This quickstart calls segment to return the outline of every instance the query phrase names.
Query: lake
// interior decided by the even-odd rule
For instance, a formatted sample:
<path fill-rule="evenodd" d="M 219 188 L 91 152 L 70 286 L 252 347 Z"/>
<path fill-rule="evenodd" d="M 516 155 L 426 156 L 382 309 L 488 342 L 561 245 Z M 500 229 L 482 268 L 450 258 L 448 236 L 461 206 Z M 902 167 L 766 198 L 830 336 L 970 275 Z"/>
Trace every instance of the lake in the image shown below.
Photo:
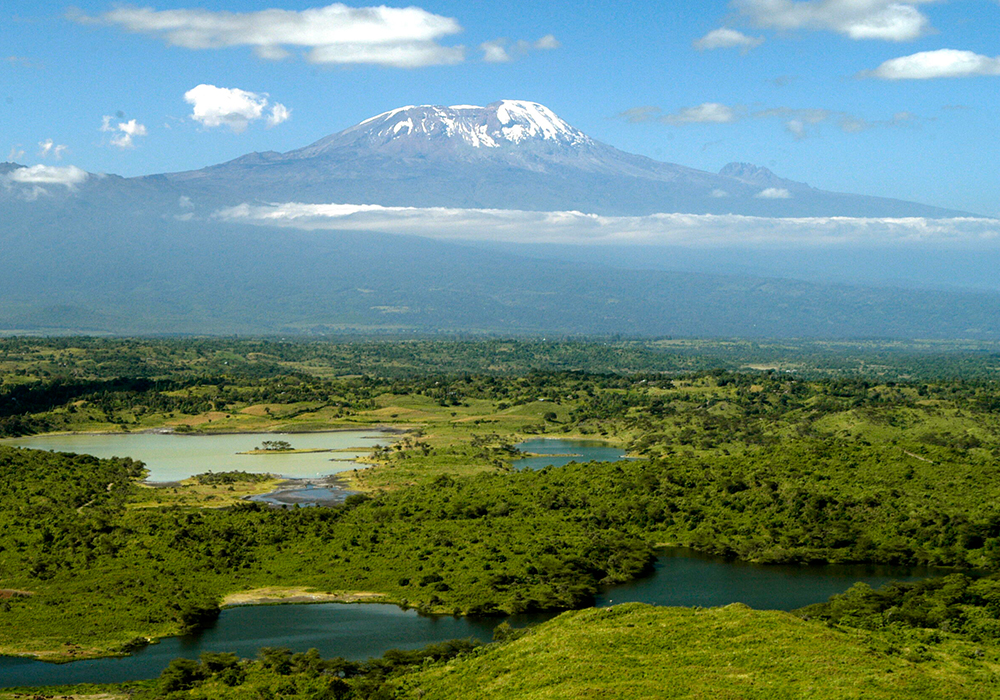
<path fill-rule="evenodd" d="M 505 618 L 423 616 L 386 604 L 314 604 L 240 607 L 225 609 L 213 626 L 193 636 L 165 639 L 130 657 L 73 662 L 59 665 L 10 657 L 0 657 L 0 687 L 87 682 L 115 682 L 156 677 L 171 660 L 178 657 L 195 658 L 204 651 L 230 651 L 252 658 L 262 646 L 279 646 L 302 652 L 315 647 L 325 657 L 341 656 L 355 661 L 377 656 L 392 648 L 415 648 L 449 639 L 473 637 L 488 642 L 494 627 Z M 845 565 L 805 566 L 767 566 L 736 562 L 674 547 L 660 552 L 652 575 L 630 583 L 610 588 L 597 597 L 595 605 L 604 606 L 630 601 L 683 606 L 713 606 L 742 602 L 756 608 L 790 610 L 823 600 L 861 580 L 875 587 L 892 580 L 911 580 L 943 573 L 935 570 Z M 552 617 L 555 613 L 508 618 L 515 626 Z"/>
<path fill-rule="evenodd" d="M 611 446 L 604 442 L 584 440 L 552 439 L 534 439 L 517 444 L 516 447 L 523 452 L 539 455 L 516 460 L 512 465 L 517 469 L 537 470 L 549 466 L 559 467 L 574 462 L 582 463 L 589 462 L 612 462 L 627 459 L 625 452 L 622 448 Z"/>
<path fill-rule="evenodd" d="M 4 444 L 36 449 L 89 454 L 101 458 L 128 456 L 144 462 L 149 470 L 148 480 L 152 482 L 179 481 L 198 473 L 242 470 L 251 473 L 271 473 L 291 478 L 316 478 L 361 467 L 355 460 L 368 454 L 370 448 L 391 443 L 393 436 L 379 430 L 351 430 L 347 431 L 299 433 L 259 433 L 198 435 L 166 433 L 92 434 L 45 435 L 3 440 Z M 256 449 L 264 440 L 282 440 L 290 443 L 294 449 L 323 449 L 336 451 L 292 454 L 274 454 L 254 455 L 236 454 Z"/>

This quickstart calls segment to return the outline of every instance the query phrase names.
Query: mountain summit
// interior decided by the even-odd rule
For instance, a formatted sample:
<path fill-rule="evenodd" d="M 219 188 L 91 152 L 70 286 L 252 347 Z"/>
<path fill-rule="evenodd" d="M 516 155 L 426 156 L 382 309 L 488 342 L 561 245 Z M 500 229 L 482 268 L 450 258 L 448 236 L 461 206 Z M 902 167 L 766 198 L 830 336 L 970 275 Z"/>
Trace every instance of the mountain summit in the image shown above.
<path fill-rule="evenodd" d="M 558 145 L 571 147 L 592 146 L 595 142 L 582 132 L 572 127 L 543 105 L 528 101 L 504 100 L 483 107 L 464 105 L 446 107 L 426 105 L 401 107 L 370 118 L 353 127 L 289 154 L 298 157 L 313 157 L 347 148 L 363 148 L 395 153 L 430 149 L 449 143 L 452 147 L 463 146 L 478 149 L 523 148 L 532 144 Z"/>
<path fill-rule="evenodd" d="M 574 210 L 601 215 L 646 215 L 655 213 L 734 214 L 774 217 L 821 216 L 879 217 L 910 216 L 943 217 L 960 213 L 897 200 L 826 192 L 778 176 L 763 168 L 744 163 L 726 165 L 718 174 L 626 153 L 596 140 L 567 123 L 546 106 L 530 101 L 502 100 L 484 106 L 408 106 L 390 110 L 302 148 L 283 153 L 255 153 L 197 171 L 154 177 L 172 187 L 172 194 L 209 207 L 257 201 L 386 205 L 390 206 L 512 209 L 543 211 Z"/>

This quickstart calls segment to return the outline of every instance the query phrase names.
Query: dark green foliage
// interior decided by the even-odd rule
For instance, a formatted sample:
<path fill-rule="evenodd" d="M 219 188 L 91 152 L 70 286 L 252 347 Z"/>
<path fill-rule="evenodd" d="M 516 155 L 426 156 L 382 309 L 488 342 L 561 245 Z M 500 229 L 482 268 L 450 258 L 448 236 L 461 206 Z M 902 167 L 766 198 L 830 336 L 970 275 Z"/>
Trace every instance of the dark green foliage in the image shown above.
<path fill-rule="evenodd" d="M 846 592 L 832 597 L 828 602 L 807 607 L 797 612 L 802 616 L 816 618 L 843 625 L 868 629 L 880 629 L 896 625 L 906 627 L 935 629 L 967 637 L 974 641 L 995 643 L 1000 641 L 1000 574 L 974 579 L 959 573 L 947 576 L 910 583 L 896 582 L 875 590 L 864 584 L 857 584 Z"/>
<path fill-rule="evenodd" d="M 258 483 L 267 481 L 273 478 L 271 475 L 267 474 L 250 473 L 242 471 L 228 471 L 226 472 L 211 472 L 195 475 L 193 478 L 197 483 L 205 485 L 227 485 L 242 482 Z"/>
<path fill-rule="evenodd" d="M 197 682 L 206 678 L 207 674 L 205 668 L 196 661 L 182 658 L 173 659 L 160 675 L 160 687 L 163 692 L 171 692 L 189 689 Z"/>

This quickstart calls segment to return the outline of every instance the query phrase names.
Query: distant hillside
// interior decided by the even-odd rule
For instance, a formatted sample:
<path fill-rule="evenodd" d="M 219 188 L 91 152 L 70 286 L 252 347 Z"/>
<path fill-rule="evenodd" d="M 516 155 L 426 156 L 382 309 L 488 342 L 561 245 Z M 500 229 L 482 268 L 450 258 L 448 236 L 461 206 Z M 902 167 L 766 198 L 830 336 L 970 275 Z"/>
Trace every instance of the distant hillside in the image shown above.
<path fill-rule="evenodd" d="M 13 222 L 0 229 L 0 329 L 45 332 L 311 334 L 358 330 L 391 333 L 594 334 L 773 337 L 1000 338 L 1000 295 L 819 284 L 755 277 L 615 269 L 524 257 L 414 237 L 369 233 L 309 232 L 123 216 L 67 221 L 51 210 L 46 218 L 37 216 Z"/>
<path fill-rule="evenodd" d="M 88 173 L 71 166 L 0 164 L 0 332 L 327 334 L 333 332 L 676 335 L 680 336 L 962 338 L 1000 338 L 1000 294 L 924 289 L 906 291 L 886 285 L 890 278 L 919 287 L 983 286 L 984 256 L 962 266 L 940 270 L 881 248 L 877 233 L 863 240 L 876 247 L 864 259 L 849 256 L 842 265 L 850 274 L 830 273 L 812 252 L 756 250 L 756 267 L 736 236 L 732 251 L 680 253 L 637 245 L 622 252 L 596 245 L 538 260 L 539 245 L 493 250 L 377 232 L 301 231 L 230 224 L 216 216 L 220 208 L 243 203 L 328 202 L 439 207 L 508 208 L 626 214 L 661 212 L 731 212 L 772 217 L 829 215 L 943 217 L 958 213 L 896 200 L 824 192 L 750 164 L 733 162 L 716 174 L 628 154 L 594 140 L 537 103 L 504 100 L 484 107 L 404 106 L 287 153 L 256 153 L 198 171 L 134 178 Z M 872 282 L 872 287 L 831 283 L 838 280 Z"/>

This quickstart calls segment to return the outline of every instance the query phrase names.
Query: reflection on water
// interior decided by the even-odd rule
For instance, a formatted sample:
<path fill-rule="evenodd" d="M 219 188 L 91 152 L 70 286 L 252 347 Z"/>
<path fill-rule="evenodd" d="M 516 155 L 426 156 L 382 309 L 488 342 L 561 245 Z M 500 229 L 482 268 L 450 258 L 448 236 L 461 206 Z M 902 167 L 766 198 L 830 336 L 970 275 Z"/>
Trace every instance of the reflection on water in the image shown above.
<path fill-rule="evenodd" d="M 254 473 L 271 473 L 293 478 L 316 478 L 360 467 L 354 460 L 368 454 L 370 448 L 391 443 L 391 435 L 375 430 L 345 431 L 285 434 L 279 433 L 255 433 L 212 435 L 188 435 L 165 433 L 46 435 L 3 440 L 2 443 L 31 448 L 88 454 L 101 458 L 130 457 L 144 462 L 149 470 L 149 481 L 156 482 L 178 481 L 199 473 L 237 470 Z M 253 450 L 268 440 L 288 441 L 294 449 L 318 449 L 335 451 L 292 454 L 247 455 L 238 453 Z"/>
<path fill-rule="evenodd" d="M 59 665 L 0 656 L 0 687 L 87 682 L 113 682 L 156 677 L 173 657 L 195 658 L 204 651 L 232 651 L 244 657 L 254 657 L 262 646 L 278 646 L 300 651 L 316 648 L 326 657 L 340 656 L 356 660 L 379 656 L 390 648 L 415 648 L 449 639 L 473 637 L 488 642 L 494 628 L 503 618 L 425 616 L 385 604 L 317 604 L 244 607 L 225 609 L 213 626 L 194 636 L 166 639 L 128 658 L 82 661 Z M 891 580 L 910 580 L 943 573 L 935 570 L 845 565 L 809 566 L 764 566 L 731 561 L 682 549 L 667 549 L 661 553 L 651 576 L 604 591 L 595 602 L 599 607 L 630 601 L 679 606 L 715 606 L 741 602 L 756 608 L 789 610 L 822 601 L 862 580 L 876 588 Z M 557 613 L 511 618 L 512 625 L 548 619 Z"/>
<path fill-rule="evenodd" d="M 537 470 L 549 466 L 561 467 L 572 462 L 584 463 L 588 462 L 619 461 L 627 458 L 625 452 L 622 448 L 611 446 L 606 443 L 595 441 L 556 439 L 534 439 L 519 443 L 516 447 L 523 452 L 538 455 L 514 461 L 513 466 L 520 470 Z"/>
<path fill-rule="evenodd" d="M 664 606 L 691 606 L 714 607 L 739 602 L 757 609 L 792 610 L 826 600 L 831 596 L 844 591 L 857 582 L 864 582 L 876 588 L 892 580 L 902 581 L 915 580 L 943 574 L 941 569 L 850 564 L 828 565 L 762 565 L 715 557 L 684 548 L 669 548 L 660 551 L 651 575 L 611 588 L 597 597 L 596 605 L 604 606 L 628 602 L 641 602 Z"/>

